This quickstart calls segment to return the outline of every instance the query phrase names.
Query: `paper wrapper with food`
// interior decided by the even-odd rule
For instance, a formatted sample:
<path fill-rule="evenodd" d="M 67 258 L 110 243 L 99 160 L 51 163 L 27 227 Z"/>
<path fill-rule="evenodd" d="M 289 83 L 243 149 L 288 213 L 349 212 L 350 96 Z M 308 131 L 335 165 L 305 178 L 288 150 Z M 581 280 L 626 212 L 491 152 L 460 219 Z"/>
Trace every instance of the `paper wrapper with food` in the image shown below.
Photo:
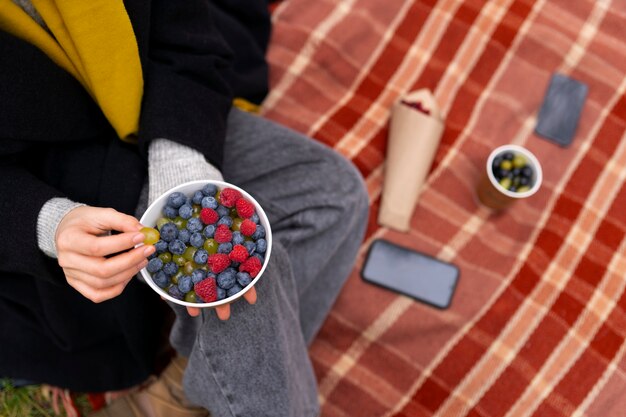
<path fill-rule="evenodd" d="M 425 180 L 433 160 L 443 132 L 444 124 L 440 111 L 431 92 L 425 88 L 403 96 L 394 103 L 392 110 L 386 157 L 382 202 L 378 220 L 381 225 L 401 231 L 408 231 L 412 214 L 421 188 Z"/>

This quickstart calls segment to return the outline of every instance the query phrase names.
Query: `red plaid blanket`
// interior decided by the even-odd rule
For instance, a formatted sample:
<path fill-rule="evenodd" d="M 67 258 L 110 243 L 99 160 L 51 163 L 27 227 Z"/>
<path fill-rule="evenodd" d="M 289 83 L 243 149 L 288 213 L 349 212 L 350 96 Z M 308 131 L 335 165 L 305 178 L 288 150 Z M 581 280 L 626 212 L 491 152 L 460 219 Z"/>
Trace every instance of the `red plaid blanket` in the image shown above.
<path fill-rule="evenodd" d="M 288 0 L 274 10 L 275 27 L 270 52 L 272 91 L 264 105 L 264 114 L 333 147 L 356 163 L 366 180 L 371 198 L 371 216 L 367 236 L 351 277 L 310 351 L 319 383 L 324 416 L 626 416 L 626 290 L 626 139 L 626 2 L 622 0 L 316 0 Z M 435 161 L 416 208 L 410 233 L 401 234 L 377 226 L 390 105 L 400 94 L 426 87 L 433 91 L 445 115 L 447 125 Z M 379 236 L 458 264 L 462 275 L 450 310 L 440 311 L 362 282 L 359 276 L 366 247 Z M 476 204 L 473 193 L 491 149 L 506 142 L 527 146 L 541 160 L 545 176 L 541 191 L 498 216 Z M 536 118 L 550 75 L 558 71 L 588 84 L 589 93 L 573 145 L 565 150 L 533 135 Z"/>

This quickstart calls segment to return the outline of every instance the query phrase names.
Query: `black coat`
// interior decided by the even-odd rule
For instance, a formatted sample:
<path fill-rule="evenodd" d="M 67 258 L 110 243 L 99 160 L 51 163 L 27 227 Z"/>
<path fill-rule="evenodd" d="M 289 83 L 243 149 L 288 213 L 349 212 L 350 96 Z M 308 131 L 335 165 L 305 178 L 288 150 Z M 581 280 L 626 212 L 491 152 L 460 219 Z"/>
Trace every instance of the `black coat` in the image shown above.
<path fill-rule="evenodd" d="M 82 391 L 121 389 L 142 381 L 153 369 L 157 336 L 163 327 L 162 300 L 144 284 L 132 280 L 120 297 L 98 304 L 92 303 L 68 285 L 56 260 L 48 258 L 38 249 L 36 234 L 37 216 L 44 203 L 54 197 L 65 197 L 94 206 L 110 207 L 133 215 L 147 173 L 146 158 L 147 144 L 154 138 L 164 137 L 197 149 L 214 165 L 221 167 L 226 118 L 234 95 L 260 102 L 267 91 L 267 68 L 264 58 L 270 27 L 266 1 L 257 0 L 185 0 L 126 0 L 125 4 L 137 39 L 145 82 L 138 145 L 129 145 L 119 140 L 98 107 L 75 79 L 53 63 L 40 50 L 0 30 L 0 249 L 0 377 L 22 378 Z"/>

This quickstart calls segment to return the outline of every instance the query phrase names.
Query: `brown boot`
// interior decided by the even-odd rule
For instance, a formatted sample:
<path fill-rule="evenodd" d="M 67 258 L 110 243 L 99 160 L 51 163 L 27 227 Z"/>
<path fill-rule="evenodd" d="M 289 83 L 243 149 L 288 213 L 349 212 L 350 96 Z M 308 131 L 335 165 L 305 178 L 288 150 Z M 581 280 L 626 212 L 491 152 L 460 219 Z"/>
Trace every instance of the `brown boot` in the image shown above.
<path fill-rule="evenodd" d="M 209 412 L 203 408 L 191 404 L 184 394 L 182 383 L 183 374 L 187 364 L 187 359 L 177 356 L 171 362 L 159 377 L 145 388 L 118 399 L 114 401 L 103 409 L 92 415 L 94 417 L 209 417 Z"/>

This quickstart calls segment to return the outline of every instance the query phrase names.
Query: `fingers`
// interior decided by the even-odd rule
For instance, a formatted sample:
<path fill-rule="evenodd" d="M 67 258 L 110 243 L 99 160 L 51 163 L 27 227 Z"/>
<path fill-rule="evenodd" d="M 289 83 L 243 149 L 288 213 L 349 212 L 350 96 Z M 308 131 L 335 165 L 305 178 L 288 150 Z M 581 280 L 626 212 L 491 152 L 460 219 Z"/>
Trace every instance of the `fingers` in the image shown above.
<path fill-rule="evenodd" d="M 71 277 L 71 278 L 82 282 L 95 289 L 105 289 L 128 281 L 144 267 L 148 264 L 146 259 L 141 263 L 133 266 L 110 277 L 103 278 L 95 277 L 83 271 L 69 268 L 64 270 L 66 277 Z"/>
<path fill-rule="evenodd" d="M 125 271 L 144 263 L 146 257 L 151 255 L 155 250 L 154 246 L 148 245 L 138 247 L 132 250 L 115 256 L 110 258 L 94 257 L 87 256 L 75 253 L 70 253 L 59 255 L 59 263 L 64 270 L 71 269 L 78 269 L 95 278 L 103 279 L 107 279 L 117 275 Z"/>
<path fill-rule="evenodd" d="M 253 287 L 249 289 L 243 296 L 249 304 L 255 304 L 257 300 L 257 296 L 256 289 Z"/>
<path fill-rule="evenodd" d="M 192 317 L 196 317 L 200 315 L 201 311 L 201 309 L 193 307 L 187 307 L 187 311 L 190 316 Z"/>
<path fill-rule="evenodd" d="M 99 303 L 113 298 L 121 294 L 130 279 L 116 285 L 109 287 L 100 289 L 94 288 L 79 280 L 67 277 L 67 280 L 69 284 L 85 297 L 94 302 L 95 303 Z"/>
<path fill-rule="evenodd" d="M 215 308 L 217 315 L 220 320 L 225 321 L 229 319 L 230 315 L 230 305 L 228 304 L 224 304 L 226 305 L 222 305 Z"/>
<path fill-rule="evenodd" d="M 84 235 L 82 244 L 76 247 L 75 250 L 79 253 L 89 256 L 96 256 L 100 257 L 119 252 L 129 249 L 142 242 L 145 238 L 142 232 L 126 232 L 116 235 L 104 236 Z"/>
<path fill-rule="evenodd" d="M 140 230 L 142 226 L 135 217 L 122 213 L 110 208 L 106 208 L 102 209 L 97 209 L 100 211 L 96 218 L 95 225 L 102 231 L 114 230 L 124 232 L 135 232 Z"/>

